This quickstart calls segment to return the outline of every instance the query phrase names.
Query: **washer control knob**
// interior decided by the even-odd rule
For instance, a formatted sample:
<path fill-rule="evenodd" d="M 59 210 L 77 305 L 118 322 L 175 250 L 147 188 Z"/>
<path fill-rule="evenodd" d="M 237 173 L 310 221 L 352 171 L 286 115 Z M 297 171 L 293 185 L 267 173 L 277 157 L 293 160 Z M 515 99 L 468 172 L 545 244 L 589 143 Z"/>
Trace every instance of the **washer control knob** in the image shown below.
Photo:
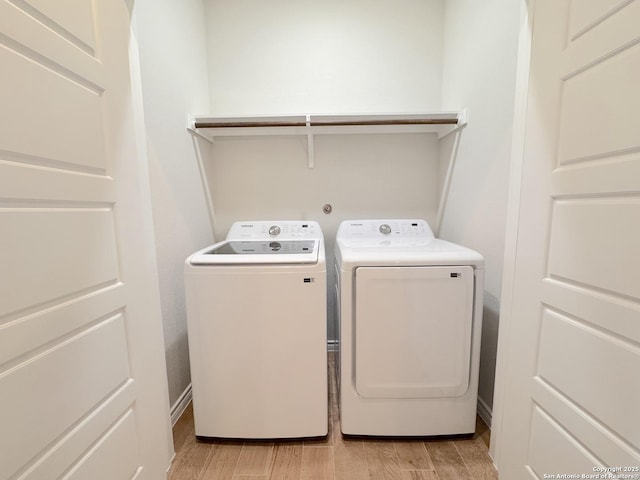
<path fill-rule="evenodd" d="M 381 224 L 379 228 L 380 233 L 384 234 L 385 235 L 389 235 L 392 231 L 391 227 L 387 224 Z"/>
<path fill-rule="evenodd" d="M 269 229 L 268 231 L 269 235 L 274 236 L 279 235 L 281 232 L 281 228 L 277 225 L 272 225 Z"/>

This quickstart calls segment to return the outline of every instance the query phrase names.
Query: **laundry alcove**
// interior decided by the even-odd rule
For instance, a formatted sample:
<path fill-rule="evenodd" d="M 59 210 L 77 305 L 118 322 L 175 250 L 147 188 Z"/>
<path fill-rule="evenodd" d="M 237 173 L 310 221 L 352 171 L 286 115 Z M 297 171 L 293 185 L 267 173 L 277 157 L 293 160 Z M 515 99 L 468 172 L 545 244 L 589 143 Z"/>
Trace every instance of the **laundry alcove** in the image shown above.
<path fill-rule="evenodd" d="M 189 385 L 185 319 L 180 300 L 182 285 L 176 274 L 184 258 L 206 242 L 222 238 L 233 221 L 244 219 L 307 218 L 321 223 L 330 255 L 338 224 L 347 218 L 402 217 L 425 218 L 446 239 L 475 248 L 487 258 L 485 294 L 485 329 L 480 394 L 486 417 L 490 418 L 499 304 L 510 141 L 520 5 L 512 1 L 476 2 L 469 0 L 402 0 L 398 2 L 373 2 L 366 0 L 313 2 L 292 0 L 225 2 L 221 0 L 193 0 L 168 7 L 141 0 L 136 2 L 148 146 L 155 162 L 152 189 L 166 339 L 171 404 L 182 401 Z M 405 122 L 441 120 L 456 122 L 446 125 Z M 330 203 L 334 210 L 327 216 L 321 207 Z M 403 124 L 370 124 L 398 120 Z M 266 120 L 286 125 L 263 125 Z M 343 124 L 356 120 L 366 125 Z"/>

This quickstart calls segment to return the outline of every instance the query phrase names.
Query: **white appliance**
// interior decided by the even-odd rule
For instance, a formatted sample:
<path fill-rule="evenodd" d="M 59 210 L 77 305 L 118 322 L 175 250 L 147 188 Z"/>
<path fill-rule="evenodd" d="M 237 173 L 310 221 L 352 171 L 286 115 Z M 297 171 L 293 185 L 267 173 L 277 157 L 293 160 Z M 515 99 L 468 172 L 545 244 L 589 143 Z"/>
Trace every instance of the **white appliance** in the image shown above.
<path fill-rule="evenodd" d="M 226 240 L 196 252 L 185 262 L 185 280 L 195 428 L 196 436 L 235 438 L 286 438 L 324 436 L 328 430 L 326 319 L 326 267 L 323 235 L 317 222 L 237 222 L 231 228 Z"/>
<path fill-rule="evenodd" d="M 434 238 L 432 231 L 424 220 L 363 220 L 341 222 L 337 234 L 335 253 L 336 262 L 339 345 L 337 368 L 341 429 L 346 434 L 392 436 L 419 436 L 465 434 L 475 432 L 483 284 L 483 257 L 467 248 Z"/>

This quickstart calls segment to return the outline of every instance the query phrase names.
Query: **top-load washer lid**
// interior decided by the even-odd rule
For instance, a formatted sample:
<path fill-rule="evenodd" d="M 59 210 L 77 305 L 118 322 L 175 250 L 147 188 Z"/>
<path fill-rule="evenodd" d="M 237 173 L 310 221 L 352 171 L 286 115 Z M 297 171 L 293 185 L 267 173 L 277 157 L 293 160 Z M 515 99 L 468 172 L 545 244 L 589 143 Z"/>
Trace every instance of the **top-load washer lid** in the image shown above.
<path fill-rule="evenodd" d="M 233 265 L 282 264 L 306 264 L 317 263 L 319 252 L 319 240 L 315 239 L 307 240 L 226 240 L 204 249 L 191 256 L 190 261 L 191 265 Z"/>
<path fill-rule="evenodd" d="M 319 224 L 314 221 L 264 221 L 241 221 L 233 223 L 229 230 L 226 240 L 239 239 L 275 239 L 280 240 L 301 239 L 305 238 L 310 239 L 322 239 L 323 235 Z"/>

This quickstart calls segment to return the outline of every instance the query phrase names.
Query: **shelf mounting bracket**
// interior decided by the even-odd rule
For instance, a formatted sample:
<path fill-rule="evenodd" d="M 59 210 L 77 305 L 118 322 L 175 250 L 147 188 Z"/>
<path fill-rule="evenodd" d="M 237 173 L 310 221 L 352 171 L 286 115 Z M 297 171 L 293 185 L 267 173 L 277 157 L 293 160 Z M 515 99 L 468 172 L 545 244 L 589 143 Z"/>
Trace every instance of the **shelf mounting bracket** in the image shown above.
<path fill-rule="evenodd" d="M 311 116 L 306 114 L 307 143 L 308 151 L 308 168 L 312 170 L 315 166 L 314 138 L 311 128 Z"/>

